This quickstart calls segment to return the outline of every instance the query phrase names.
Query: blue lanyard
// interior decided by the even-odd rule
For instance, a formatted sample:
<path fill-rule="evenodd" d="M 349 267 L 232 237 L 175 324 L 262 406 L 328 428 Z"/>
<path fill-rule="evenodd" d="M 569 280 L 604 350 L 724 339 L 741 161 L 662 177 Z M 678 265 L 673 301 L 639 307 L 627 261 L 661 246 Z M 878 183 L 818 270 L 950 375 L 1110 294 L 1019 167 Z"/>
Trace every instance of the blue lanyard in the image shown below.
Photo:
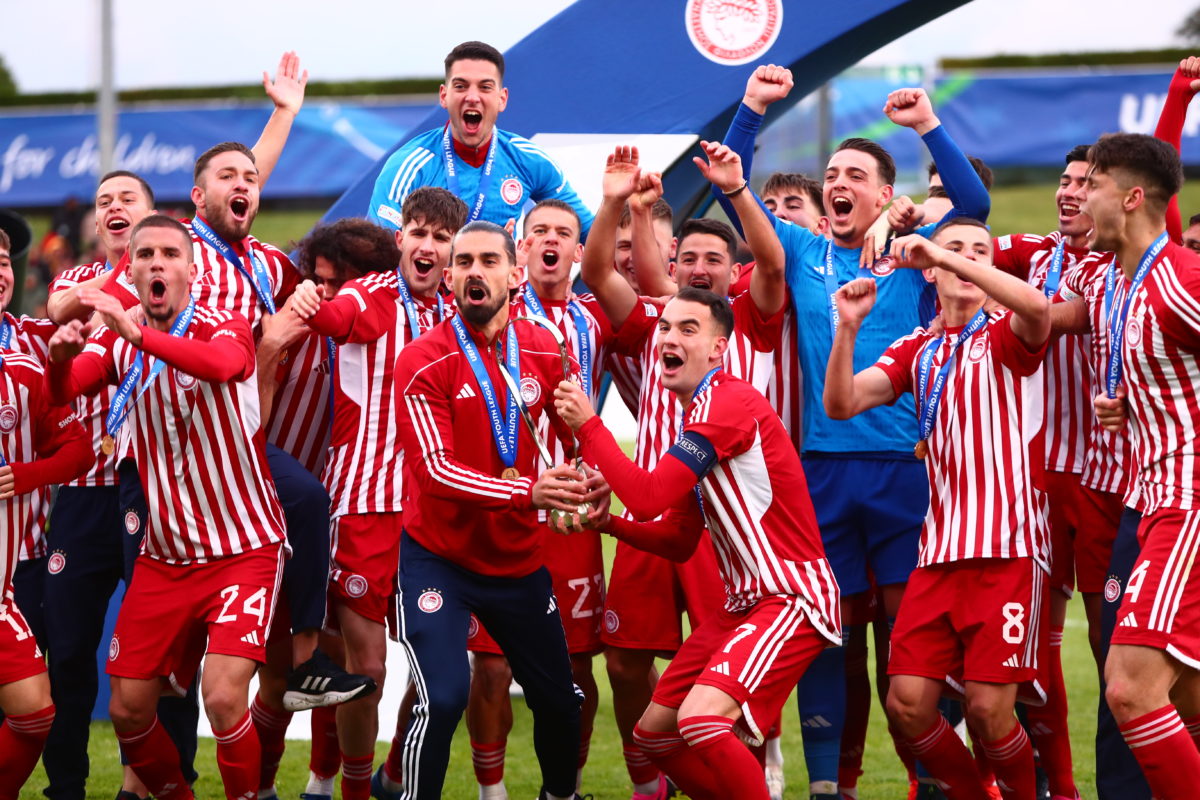
<path fill-rule="evenodd" d="M 823 276 L 829 304 L 831 337 L 836 335 L 836 331 L 839 323 L 839 317 L 835 295 L 839 288 L 833 256 L 833 240 L 828 240 L 824 260 Z M 857 277 L 872 277 L 870 270 L 865 269 L 860 266 Z"/>
<path fill-rule="evenodd" d="M 933 357 L 946 338 L 936 339 L 927 344 L 920 357 L 918 373 L 918 389 L 917 404 L 920 411 L 920 438 L 927 441 L 932 431 L 945 387 L 948 374 L 953 365 L 958 351 L 965 341 L 982 328 L 988 321 L 988 316 L 981 308 L 958 336 L 947 359 L 939 369 L 931 388 L 929 384 L 929 375 L 932 365 Z"/>
<path fill-rule="evenodd" d="M 1043 287 L 1043 291 L 1046 298 L 1053 298 L 1057 291 L 1060 284 L 1064 259 L 1065 240 L 1060 239 L 1053 252 L 1045 283 Z"/>
<path fill-rule="evenodd" d="M 0 350 L 10 350 L 13 336 L 13 327 L 5 320 L 0 322 Z"/>
<path fill-rule="evenodd" d="M 167 363 L 160 358 L 156 360 L 132 404 L 128 402 L 133 389 L 139 380 L 143 371 L 143 353 L 139 349 L 132 365 L 123 378 L 112 400 L 105 422 L 106 432 L 111 436 L 115 436 L 125 421 L 133 407 L 153 382 Z M 186 308 L 178 315 L 169 332 L 172 337 L 179 337 L 186 331 L 193 317 L 195 306 L 194 300 L 190 300 Z"/>
<path fill-rule="evenodd" d="M 1138 267 L 1127 289 L 1119 313 L 1115 313 L 1113 300 L 1116 288 L 1117 274 L 1119 270 L 1116 260 L 1111 263 L 1105 278 L 1105 287 L 1104 310 L 1108 326 L 1110 351 L 1106 379 L 1106 393 L 1109 399 L 1116 398 L 1118 388 L 1122 379 L 1122 350 L 1128 311 L 1133 297 L 1168 240 L 1168 234 L 1164 231 L 1144 253 Z"/>
<path fill-rule="evenodd" d="M 586 318 L 577 300 L 570 300 L 566 306 L 573 319 L 576 337 L 577 350 L 576 354 L 579 361 L 582 380 L 582 387 L 586 396 L 591 400 L 592 374 L 592 363 L 591 338 Z M 530 284 L 526 283 L 524 291 L 524 296 L 526 304 L 535 315 L 549 319 L 540 300 Z"/>
<path fill-rule="evenodd" d="M 419 322 L 420 312 L 398 266 L 396 272 L 398 292 L 404 307 L 411 334 L 412 340 L 416 340 L 421 334 Z M 435 294 L 438 313 L 438 321 L 444 321 L 445 317 L 444 302 L 440 294 Z"/>
<path fill-rule="evenodd" d="M 460 317 L 454 316 L 450 320 L 460 348 L 464 354 L 474 374 L 484 399 L 494 440 L 501 459 L 507 468 L 515 464 L 517 452 L 519 411 L 515 394 L 510 390 L 508 394 L 505 420 L 501 420 L 498 400 L 493 385 L 477 348 L 468 334 Z M 517 387 L 520 383 L 519 347 L 514 325 L 507 326 L 507 343 L 506 366 Z"/>
<path fill-rule="evenodd" d="M 103 270 L 105 272 L 112 272 L 113 267 L 110 261 L 106 259 Z"/>
<path fill-rule="evenodd" d="M 711 370 L 706 374 L 693 392 L 692 398 L 693 402 L 697 396 L 709 388 L 715 376 L 722 368 L 718 367 Z M 693 488 L 703 517 L 705 507 L 700 486 L 700 480 Z M 681 418 L 676 440 L 677 443 L 682 440 L 684 429 L 684 416 L 687 414 L 685 409 L 681 414 Z"/>
<path fill-rule="evenodd" d="M 498 137 L 498 131 L 493 129 L 491 141 L 478 188 L 477 196 L 466 221 L 472 222 L 480 218 L 487 195 L 490 190 L 493 179 L 493 169 Z M 448 188 L 455 196 L 460 196 L 459 183 L 454 158 L 450 129 L 448 124 L 443 133 L 442 144 L 447 176 Z"/>
<path fill-rule="evenodd" d="M 236 266 L 250 281 L 257 297 L 269 314 L 277 313 L 271 290 L 271 286 L 265 263 L 256 255 L 251 247 L 246 247 L 253 269 L 253 274 L 248 271 L 234 249 L 209 227 L 200 216 L 195 216 L 192 221 L 192 228 L 200 238 L 216 250 L 225 258 Z"/>

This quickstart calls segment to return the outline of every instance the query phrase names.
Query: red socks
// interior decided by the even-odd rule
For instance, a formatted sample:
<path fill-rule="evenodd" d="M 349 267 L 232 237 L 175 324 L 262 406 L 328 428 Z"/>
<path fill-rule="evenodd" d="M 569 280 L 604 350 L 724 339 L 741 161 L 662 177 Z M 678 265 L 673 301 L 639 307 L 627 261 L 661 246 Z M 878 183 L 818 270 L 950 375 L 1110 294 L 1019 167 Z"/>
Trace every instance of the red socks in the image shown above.
<path fill-rule="evenodd" d="M 855 626 L 847 644 L 845 657 L 846 703 L 845 718 L 842 736 L 838 776 L 839 788 L 856 788 L 858 778 L 863 774 L 862 763 L 869 722 L 870 710 L 873 699 L 868 670 L 868 652 L 866 640 L 866 625 Z"/>
<path fill-rule="evenodd" d="M 1036 796 L 1036 780 L 1032 748 L 1028 737 L 1022 725 L 1014 720 L 1013 729 L 999 740 L 983 743 L 983 748 L 989 763 L 996 777 L 997 784 L 1005 800 L 1023 800 Z"/>
<path fill-rule="evenodd" d="M 636 743 L 637 737 L 635 732 L 635 743 L 629 743 L 623 744 L 623 756 L 629 776 L 634 784 L 647 784 L 658 780 L 659 769 Z"/>
<path fill-rule="evenodd" d="M 340 750 L 337 736 L 336 715 L 336 706 L 314 708 L 311 712 L 311 744 L 309 768 L 312 773 L 322 778 L 331 778 L 337 774 L 341 764 Z M 398 767 L 395 774 L 401 774 Z"/>
<path fill-rule="evenodd" d="M 1154 796 L 1160 800 L 1184 800 L 1194 797 L 1196 788 L 1200 783 L 1200 753 L 1174 707 L 1169 705 L 1120 725 L 1122 735 L 1141 767 Z"/>
<path fill-rule="evenodd" d="M 231 800 L 249 797 L 257 797 L 261 768 L 261 747 L 248 709 L 238 723 L 224 731 L 213 731 L 216 742 L 216 756 L 226 795 Z"/>
<path fill-rule="evenodd" d="M 1200 715 L 1181 719 L 1189 735 L 1200 750 Z"/>
<path fill-rule="evenodd" d="M 502 782 L 505 763 L 506 742 L 488 743 L 479 743 L 471 740 L 472 761 L 477 782 L 480 786 L 489 786 Z"/>
<path fill-rule="evenodd" d="M 193 795 L 181 772 L 178 750 L 156 716 L 150 726 L 142 730 L 126 733 L 117 732 L 116 736 L 130 767 L 154 797 L 160 800 L 190 800 Z M 248 790 L 256 792 L 253 786 L 247 786 Z M 254 779 L 258 777 L 256 767 Z"/>
<path fill-rule="evenodd" d="M 951 728 L 945 718 L 938 714 L 935 724 L 927 731 L 908 741 L 909 747 L 915 757 L 941 785 L 949 800 L 989 800 L 971 753 Z"/>
<path fill-rule="evenodd" d="M 670 776 L 673 781 L 686 795 L 694 800 L 706 800 L 723 796 L 714 789 L 712 769 L 687 743 L 678 732 L 649 732 L 635 725 L 634 740 L 637 746 L 653 763 L 655 780 L 660 770 Z"/>
<path fill-rule="evenodd" d="M 1030 735 L 1039 754 L 1042 768 L 1047 773 L 1051 796 L 1073 797 L 1077 794 L 1073 776 L 1072 757 L 1068 726 L 1068 706 L 1061 661 L 1062 627 L 1051 627 L 1043 677 L 1046 682 L 1047 703 L 1040 707 L 1030 706 L 1026 709 Z"/>
<path fill-rule="evenodd" d="M 262 702 L 260 695 L 255 694 L 250 706 L 250 714 L 259 740 L 261 751 L 259 790 L 267 790 L 273 786 L 285 748 L 285 735 L 292 716 L 291 712 L 272 710 Z"/>
<path fill-rule="evenodd" d="M 706 764 L 715 781 L 709 784 L 716 796 L 725 798 L 732 797 L 765 800 L 769 800 L 762 768 L 746 747 L 732 732 L 733 720 L 720 716 L 697 716 L 678 720 L 679 732 L 686 742 L 694 757 Z"/>
<path fill-rule="evenodd" d="M 0 727 L 0 753 L 5 754 L 0 760 L 0 799 L 17 798 L 21 788 L 36 766 L 55 716 L 55 706 L 52 704 L 39 711 L 23 715 L 9 715 Z"/>
<path fill-rule="evenodd" d="M 343 800 L 370 800 L 370 785 L 373 772 L 373 754 L 362 756 L 349 756 L 342 752 L 342 771 L 341 790 Z"/>

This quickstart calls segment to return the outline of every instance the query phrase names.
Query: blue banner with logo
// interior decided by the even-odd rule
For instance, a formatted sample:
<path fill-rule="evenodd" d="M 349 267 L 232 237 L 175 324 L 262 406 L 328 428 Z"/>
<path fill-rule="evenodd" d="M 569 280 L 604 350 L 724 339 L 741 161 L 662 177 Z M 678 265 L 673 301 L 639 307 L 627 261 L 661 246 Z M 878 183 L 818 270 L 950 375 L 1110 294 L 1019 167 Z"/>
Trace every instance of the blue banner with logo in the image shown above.
<path fill-rule="evenodd" d="M 284 154 L 263 193 L 266 198 L 328 197 L 340 194 L 431 111 L 426 102 L 374 104 L 364 102 L 344 103 L 309 100 L 295 121 Z M 70 194 L 90 200 L 95 190 L 99 158 L 96 144 L 95 117 L 92 112 L 46 113 L 11 111 L 0 114 L 0 206 L 23 207 L 60 204 Z M 272 111 L 268 104 L 126 110 L 119 113 L 115 167 L 134 171 L 147 179 L 159 197 L 167 201 L 185 200 L 191 190 L 194 161 L 208 146 L 231 139 L 253 146 Z"/>

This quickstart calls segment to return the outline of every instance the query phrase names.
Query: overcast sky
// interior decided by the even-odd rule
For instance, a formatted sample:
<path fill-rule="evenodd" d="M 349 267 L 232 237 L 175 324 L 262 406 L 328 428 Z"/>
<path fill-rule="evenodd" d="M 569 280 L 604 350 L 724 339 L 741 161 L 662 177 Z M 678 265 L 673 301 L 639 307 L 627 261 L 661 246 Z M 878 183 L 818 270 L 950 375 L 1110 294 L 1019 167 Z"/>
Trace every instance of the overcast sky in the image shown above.
<path fill-rule="evenodd" d="M 254 82 L 287 49 L 297 49 L 313 77 L 327 80 L 437 75 L 444 53 L 459 42 L 478 37 L 504 50 L 570 3 L 566 0 L 522 0 L 501 6 L 492 0 L 204 0 L 198 3 L 177 3 L 158 0 L 114 0 L 117 35 L 116 81 L 119 88 Z M 1200 0 L 974 0 L 877 52 L 864 63 L 880 65 L 931 64 L 942 56 L 1154 48 L 1181 44 L 1173 32 Z M 96 86 L 98 0 L 4 0 L 4 35 L 0 51 L 22 91 L 84 90 Z M 816 7 L 814 0 L 785 0 L 787 9 Z M 680 2 L 684 0 L 644 0 L 648 2 Z"/>

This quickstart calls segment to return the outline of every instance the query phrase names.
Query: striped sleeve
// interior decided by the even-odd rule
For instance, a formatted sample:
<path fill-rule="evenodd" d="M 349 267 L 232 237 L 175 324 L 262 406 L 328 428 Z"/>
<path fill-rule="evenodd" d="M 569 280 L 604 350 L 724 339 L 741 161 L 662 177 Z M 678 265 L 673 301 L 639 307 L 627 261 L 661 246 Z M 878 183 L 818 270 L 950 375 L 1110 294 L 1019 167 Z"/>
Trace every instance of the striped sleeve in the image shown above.
<path fill-rule="evenodd" d="M 1200 267 L 1173 259 L 1169 269 L 1161 270 L 1160 286 L 1165 307 L 1172 313 L 1163 316 L 1162 323 L 1163 329 L 1186 348 L 1194 350 L 1200 349 L 1200 288 Z"/>
<path fill-rule="evenodd" d="M 376 180 L 367 214 L 369 220 L 386 228 L 398 230 L 402 228 L 401 210 L 405 197 L 414 189 L 430 183 L 419 178 L 433 160 L 436 154 L 423 146 L 411 143 L 391 155 Z"/>

